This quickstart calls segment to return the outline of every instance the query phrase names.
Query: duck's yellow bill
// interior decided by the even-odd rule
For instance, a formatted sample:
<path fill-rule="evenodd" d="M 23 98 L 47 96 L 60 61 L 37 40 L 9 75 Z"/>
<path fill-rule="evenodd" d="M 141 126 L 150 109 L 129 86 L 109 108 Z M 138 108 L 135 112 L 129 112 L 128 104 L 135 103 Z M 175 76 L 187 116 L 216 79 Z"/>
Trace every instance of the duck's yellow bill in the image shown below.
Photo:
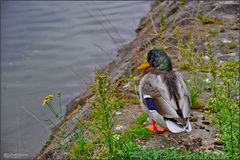
<path fill-rule="evenodd" d="M 144 63 L 137 67 L 139 68 L 136 69 L 140 70 L 144 69 L 150 66 L 151 65 L 147 62 Z"/>

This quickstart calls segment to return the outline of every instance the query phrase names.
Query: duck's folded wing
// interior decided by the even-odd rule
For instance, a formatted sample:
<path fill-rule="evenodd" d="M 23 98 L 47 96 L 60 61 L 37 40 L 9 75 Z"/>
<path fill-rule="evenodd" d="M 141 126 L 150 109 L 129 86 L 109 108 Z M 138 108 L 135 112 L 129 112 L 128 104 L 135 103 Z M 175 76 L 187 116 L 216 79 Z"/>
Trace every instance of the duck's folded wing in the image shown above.
<path fill-rule="evenodd" d="M 180 73 L 176 73 L 177 81 L 179 84 L 179 89 L 178 89 L 180 93 L 181 96 L 180 99 L 179 103 L 183 113 L 183 115 L 185 118 L 190 116 L 191 106 L 192 105 L 190 99 L 188 91 L 185 83 L 183 79 L 183 77 Z"/>
<path fill-rule="evenodd" d="M 162 116 L 170 118 L 177 117 L 178 117 L 176 110 L 177 108 L 175 103 L 173 99 L 170 99 L 167 86 L 163 83 L 161 76 L 159 75 L 147 74 L 149 75 L 146 75 L 144 83 L 142 85 L 142 92 L 145 94 L 149 95 L 154 99 L 157 104 L 157 110 Z"/>
<path fill-rule="evenodd" d="M 174 98 L 170 96 L 169 92 L 170 92 L 168 87 L 165 82 L 163 82 L 161 75 L 148 74 L 144 79 L 144 81 L 142 84 L 142 92 L 145 94 L 149 95 L 157 101 L 161 107 L 158 111 L 161 111 L 163 115 L 165 110 L 165 112 L 171 112 L 172 110 L 176 111 L 177 110 L 181 110 L 183 113 L 183 117 L 188 117 L 191 109 L 191 102 L 188 93 L 186 85 L 180 73 L 176 73 L 176 81 L 175 79 L 176 87 L 176 91 L 174 92 L 178 92 L 179 97 L 176 104 L 176 100 L 174 100 Z M 173 117 L 177 116 L 173 112 Z"/>

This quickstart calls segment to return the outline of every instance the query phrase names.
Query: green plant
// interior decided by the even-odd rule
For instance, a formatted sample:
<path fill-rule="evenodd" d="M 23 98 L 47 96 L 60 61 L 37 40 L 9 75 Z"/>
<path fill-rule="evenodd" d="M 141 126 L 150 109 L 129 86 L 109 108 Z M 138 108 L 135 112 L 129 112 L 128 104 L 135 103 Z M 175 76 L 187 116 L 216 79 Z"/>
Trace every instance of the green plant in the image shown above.
<path fill-rule="evenodd" d="M 49 110 L 54 116 L 54 117 L 59 121 L 55 122 L 51 119 L 47 119 L 45 120 L 51 129 L 57 130 L 59 129 L 59 125 L 63 120 L 63 115 L 61 107 L 61 94 L 59 91 L 56 95 L 58 99 L 58 103 L 60 112 L 59 114 L 56 110 L 56 108 L 53 104 L 53 100 L 54 96 L 53 94 L 48 94 L 42 101 L 42 106 L 46 106 Z M 69 146 L 67 145 L 62 145 L 61 140 L 65 139 L 69 137 L 74 138 L 75 135 L 76 137 L 76 131 L 72 131 L 71 129 L 66 126 L 64 126 L 64 129 L 56 136 L 59 138 L 57 138 L 53 141 L 49 139 L 49 141 L 48 139 L 44 145 L 44 147 L 46 147 L 51 143 L 55 143 L 57 144 L 66 151 L 67 151 Z"/>
<path fill-rule="evenodd" d="M 91 136 L 83 138 L 77 138 L 80 140 L 75 143 L 74 149 L 69 154 L 70 159 L 79 159 L 83 158 L 82 155 L 88 156 L 87 158 L 99 159 L 105 158 L 128 157 L 130 152 L 138 146 L 133 142 L 131 138 L 122 136 L 122 131 L 115 131 L 113 127 L 115 124 L 115 111 L 120 107 L 119 102 L 121 99 L 116 92 L 116 86 L 112 83 L 111 79 L 107 73 L 100 74 L 99 72 L 96 72 L 96 81 L 93 87 L 93 91 L 96 97 L 90 102 L 94 108 L 91 112 L 90 122 L 87 129 L 91 134 Z M 85 146 L 90 143 L 90 150 Z"/>
<path fill-rule="evenodd" d="M 205 15 L 204 14 L 202 11 L 200 11 L 196 14 L 195 18 L 196 18 L 204 23 L 212 23 L 213 21 L 213 19 Z"/>
<path fill-rule="evenodd" d="M 114 156 L 114 144 L 115 146 L 114 137 L 114 133 L 112 128 L 114 125 L 114 111 L 119 107 L 116 103 L 116 97 L 114 96 L 114 92 L 110 78 L 107 74 L 100 74 L 96 71 L 96 83 L 93 89 L 94 92 L 96 97 L 91 103 L 94 108 L 92 114 L 94 118 L 93 125 L 97 130 L 98 134 L 100 134 L 102 139 L 103 144 L 105 145 L 107 150 L 109 154 L 109 159 L 113 154 Z"/>
<path fill-rule="evenodd" d="M 211 29 L 207 32 L 210 34 L 211 34 L 215 35 L 219 33 L 218 31 L 214 29 Z"/>
<path fill-rule="evenodd" d="M 44 148 L 45 148 L 51 143 L 51 139 L 50 141 L 49 139 L 45 141 L 43 147 Z"/>
<path fill-rule="evenodd" d="M 207 66 L 208 66 L 210 74 L 211 74 L 211 78 L 212 78 L 210 82 L 210 85 L 213 90 L 214 96 L 216 96 L 217 92 L 216 94 L 217 90 L 216 86 L 217 84 L 217 63 L 214 53 L 212 45 L 210 41 L 208 39 L 207 41 L 207 51 L 206 55 L 209 57 L 209 61 Z"/>
<path fill-rule="evenodd" d="M 179 32 L 177 32 L 176 37 L 177 37 L 178 45 L 179 61 L 181 62 L 180 64 L 180 68 L 183 69 L 191 70 L 195 70 L 194 62 L 193 59 L 194 47 L 194 43 L 192 39 L 185 41 L 184 41 Z"/>
<path fill-rule="evenodd" d="M 164 32 L 167 28 L 167 20 L 166 16 L 162 15 L 160 15 L 160 26 L 161 24 L 160 29 L 160 33 Z"/>
<path fill-rule="evenodd" d="M 220 133 L 219 138 L 224 142 L 226 147 L 225 150 L 229 156 L 235 159 L 239 158 L 239 141 L 238 139 L 240 135 L 239 130 L 239 116 L 240 114 L 237 96 L 238 94 L 238 86 L 239 76 L 238 78 L 239 65 L 237 61 L 230 61 L 220 65 L 217 75 L 220 82 L 216 84 L 216 88 L 215 93 L 213 97 L 209 99 L 208 106 L 209 110 L 208 114 L 212 120 L 212 124 L 216 125 L 217 128 Z"/>
<path fill-rule="evenodd" d="M 52 104 L 52 102 L 54 95 L 50 94 L 49 94 L 43 99 L 42 104 L 42 106 L 47 106 L 47 107 L 54 116 L 60 121 L 63 119 L 62 113 L 60 113 L 60 114 L 56 112 L 55 108 Z M 59 98 L 59 102 L 60 112 L 61 110 L 61 94 L 59 93 L 58 92 L 57 97 Z M 50 120 L 47 121 L 52 125 L 55 124 Z M 55 125 L 54 126 L 55 128 Z"/>
<path fill-rule="evenodd" d="M 84 136 L 84 129 L 85 129 L 82 123 L 81 124 L 79 120 L 79 122 L 78 129 L 74 132 L 76 133 L 75 136 L 73 145 L 70 148 L 69 145 L 67 145 L 68 149 L 68 155 L 69 159 L 77 160 L 80 159 L 88 159 L 93 153 L 93 145 L 92 141 L 88 139 L 88 138 Z"/>
<path fill-rule="evenodd" d="M 196 108 L 195 109 L 203 107 L 203 105 L 201 101 L 199 96 L 203 91 L 207 84 L 206 83 L 206 79 L 208 79 L 204 76 L 200 77 L 202 76 L 197 75 L 197 73 L 196 72 L 192 72 L 192 80 L 190 80 L 190 81 L 186 83 L 188 87 L 189 94 L 192 105 L 192 108 Z"/>
<path fill-rule="evenodd" d="M 138 116 L 135 123 L 128 127 L 127 131 L 126 131 L 124 136 L 126 137 L 130 137 L 134 139 L 134 138 L 139 137 L 147 137 L 153 133 L 151 132 L 143 126 L 143 124 L 147 119 L 147 115 L 143 113 L 142 114 Z"/>

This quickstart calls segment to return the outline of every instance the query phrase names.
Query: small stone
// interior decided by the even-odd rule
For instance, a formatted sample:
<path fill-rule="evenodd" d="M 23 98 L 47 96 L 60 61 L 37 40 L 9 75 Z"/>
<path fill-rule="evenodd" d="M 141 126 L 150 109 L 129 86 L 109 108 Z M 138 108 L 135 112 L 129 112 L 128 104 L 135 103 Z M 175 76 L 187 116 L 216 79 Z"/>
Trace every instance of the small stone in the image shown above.
<path fill-rule="evenodd" d="M 203 112 L 205 110 L 203 109 L 199 109 L 200 112 Z"/>
<path fill-rule="evenodd" d="M 234 24 L 232 25 L 231 25 L 230 29 L 233 30 L 239 30 L 240 28 L 238 24 Z"/>
<path fill-rule="evenodd" d="M 218 150 L 222 150 L 222 146 L 214 146 L 214 148 Z"/>
<path fill-rule="evenodd" d="M 115 112 L 116 115 L 121 115 L 123 113 L 120 111 Z"/>
<path fill-rule="evenodd" d="M 221 41 L 224 43 L 231 43 L 231 41 L 227 39 L 222 39 Z"/>
<path fill-rule="evenodd" d="M 225 29 L 224 28 L 220 28 L 219 32 L 225 32 Z"/>
<path fill-rule="evenodd" d="M 218 140 L 213 143 L 216 145 L 223 145 L 224 143 L 222 141 Z"/>
<path fill-rule="evenodd" d="M 182 144 L 183 141 L 181 140 L 176 141 L 180 144 Z"/>
<path fill-rule="evenodd" d="M 195 117 L 190 117 L 190 121 L 192 122 L 196 122 L 197 120 L 197 118 Z"/>
<path fill-rule="evenodd" d="M 205 129 L 205 127 L 204 126 L 200 126 L 200 129 Z"/>
<path fill-rule="evenodd" d="M 205 120 L 205 117 L 202 117 L 202 120 Z"/>
<path fill-rule="evenodd" d="M 198 137 L 196 138 L 194 138 L 193 141 L 194 143 L 201 142 L 202 142 L 202 138 Z"/>
<path fill-rule="evenodd" d="M 228 53 L 227 56 L 231 56 L 232 57 L 236 56 L 236 53 L 234 52 L 232 53 Z"/>
<path fill-rule="evenodd" d="M 208 121 L 203 121 L 202 123 L 206 125 L 209 125 L 211 123 Z"/>
<path fill-rule="evenodd" d="M 219 63 L 222 64 L 223 62 L 224 61 L 220 60 Z"/>
<path fill-rule="evenodd" d="M 225 46 L 224 44 L 225 48 L 229 49 L 233 49 L 237 47 L 237 45 L 233 42 L 228 42 L 230 43 L 226 43 Z"/>
<path fill-rule="evenodd" d="M 211 130 L 207 129 L 205 130 L 208 132 Z"/>
<path fill-rule="evenodd" d="M 202 59 L 206 61 L 210 60 L 209 59 L 209 57 L 207 56 L 203 56 Z"/>
<path fill-rule="evenodd" d="M 209 148 L 210 151 L 214 151 L 214 148 L 212 147 Z"/>
<path fill-rule="evenodd" d="M 190 144 L 186 144 L 184 145 L 186 149 L 190 149 L 191 145 Z"/>

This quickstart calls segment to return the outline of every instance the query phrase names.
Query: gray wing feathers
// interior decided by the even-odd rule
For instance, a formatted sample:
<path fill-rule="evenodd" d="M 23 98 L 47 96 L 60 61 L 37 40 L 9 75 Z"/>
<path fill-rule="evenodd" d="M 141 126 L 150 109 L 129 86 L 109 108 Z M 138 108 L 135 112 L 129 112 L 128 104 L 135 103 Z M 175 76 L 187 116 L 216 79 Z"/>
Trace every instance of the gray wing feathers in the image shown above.
<path fill-rule="evenodd" d="M 147 74 L 141 79 L 139 89 L 144 94 L 149 95 L 155 99 L 159 107 L 158 110 L 161 115 L 165 117 L 172 118 L 178 118 L 178 116 L 175 110 L 177 109 L 176 103 L 175 103 L 173 99 L 174 98 L 170 99 L 167 86 L 166 85 L 162 80 L 161 75 Z M 187 88 L 180 73 L 176 73 L 178 90 L 180 97 L 179 101 L 180 109 L 182 109 L 183 114 L 184 118 L 189 116 L 191 103 L 189 98 Z"/>
<path fill-rule="evenodd" d="M 191 103 L 187 88 L 185 82 L 184 83 L 183 76 L 179 73 L 177 72 L 176 74 L 178 81 L 180 85 L 180 86 L 179 90 L 183 92 L 179 95 L 181 95 L 180 105 L 181 104 L 180 106 L 182 106 L 182 109 L 183 115 L 185 118 L 189 116 L 191 109 Z"/>

